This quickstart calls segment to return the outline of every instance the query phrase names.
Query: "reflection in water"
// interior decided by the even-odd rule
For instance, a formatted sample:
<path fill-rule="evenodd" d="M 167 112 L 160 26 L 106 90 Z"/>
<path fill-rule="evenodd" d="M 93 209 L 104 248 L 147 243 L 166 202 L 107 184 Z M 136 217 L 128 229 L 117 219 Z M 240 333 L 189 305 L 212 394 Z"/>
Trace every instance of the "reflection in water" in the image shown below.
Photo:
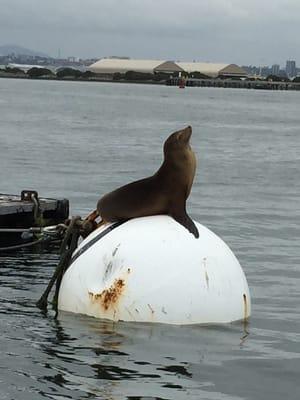
<path fill-rule="evenodd" d="M 182 327 L 146 324 L 116 323 L 60 312 L 57 320 L 52 322 L 55 329 L 55 340 L 51 340 L 42 346 L 43 352 L 62 363 L 60 374 L 45 379 L 55 382 L 58 376 L 60 385 L 74 390 L 96 396 L 108 396 L 113 399 L 132 398 L 132 389 L 135 393 L 137 398 L 151 397 L 156 399 L 155 393 L 164 393 L 163 398 L 181 398 L 189 393 L 197 398 L 199 388 L 209 386 L 207 382 L 203 383 L 192 380 L 194 366 L 203 363 L 209 362 L 208 347 L 217 342 L 220 352 L 224 351 L 224 339 L 229 340 L 232 346 L 238 346 L 242 328 L 240 324 L 233 325 L 229 328 L 219 327 Z M 78 375 L 78 366 L 81 373 Z M 87 376 L 89 385 L 86 383 Z"/>

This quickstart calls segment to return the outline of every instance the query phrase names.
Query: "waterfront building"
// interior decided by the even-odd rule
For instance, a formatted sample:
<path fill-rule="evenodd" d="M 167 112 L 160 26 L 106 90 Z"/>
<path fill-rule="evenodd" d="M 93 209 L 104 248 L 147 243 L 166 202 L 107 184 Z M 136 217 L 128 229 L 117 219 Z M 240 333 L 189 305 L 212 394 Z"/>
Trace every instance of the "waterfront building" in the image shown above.
<path fill-rule="evenodd" d="M 113 57 L 115 58 L 103 58 L 89 66 L 89 70 L 95 73 L 102 74 L 127 73 L 125 72 L 132 71 L 144 73 L 154 73 L 155 70 L 160 69 L 158 68 L 167 61 L 158 60 L 124 59 L 125 58 L 120 59 Z"/>
<path fill-rule="evenodd" d="M 271 68 L 271 72 L 273 76 L 274 75 L 278 76 L 280 71 L 280 65 L 276 64 L 273 64 Z"/>
<path fill-rule="evenodd" d="M 10 63 L 6 66 L 9 68 L 16 68 L 21 70 L 26 73 L 31 69 L 34 68 L 47 68 L 54 71 L 55 70 L 52 66 L 48 66 L 36 64 L 24 64 Z"/>
<path fill-rule="evenodd" d="M 210 63 L 188 62 L 178 62 L 177 65 L 181 67 L 186 73 L 198 72 L 211 78 L 222 77 L 247 77 L 247 72 L 236 64 L 214 63 Z"/>
<path fill-rule="evenodd" d="M 296 62 L 293 60 L 287 60 L 286 63 L 286 73 L 289 78 L 295 77 L 297 74 Z"/>
<path fill-rule="evenodd" d="M 211 78 L 222 77 L 246 77 L 247 73 L 244 69 L 235 64 L 225 64 L 189 62 L 178 62 L 163 60 L 147 60 L 107 58 L 103 58 L 89 66 L 89 70 L 97 74 L 110 75 L 117 73 L 125 73 L 129 71 L 132 71 L 152 74 L 162 72 L 171 74 L 176 73 L 180 74 L 196 72 Z"/>

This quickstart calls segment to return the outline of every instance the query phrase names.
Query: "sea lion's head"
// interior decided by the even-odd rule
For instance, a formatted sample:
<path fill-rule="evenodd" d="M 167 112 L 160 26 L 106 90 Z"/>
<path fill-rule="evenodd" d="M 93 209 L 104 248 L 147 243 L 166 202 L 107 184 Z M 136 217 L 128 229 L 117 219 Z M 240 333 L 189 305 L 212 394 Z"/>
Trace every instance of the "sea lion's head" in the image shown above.
<path fill-rule="evenodd" d="M 164 144 L 164 152 L 165 156 L 170 153 L 173 152 L 181 151 L 181 152 L 185 149 L 190 149 L 189 141 L 192 134 L 192 127 L 188 126 L 182 130 L 177 131 L 170 135 Z"/>

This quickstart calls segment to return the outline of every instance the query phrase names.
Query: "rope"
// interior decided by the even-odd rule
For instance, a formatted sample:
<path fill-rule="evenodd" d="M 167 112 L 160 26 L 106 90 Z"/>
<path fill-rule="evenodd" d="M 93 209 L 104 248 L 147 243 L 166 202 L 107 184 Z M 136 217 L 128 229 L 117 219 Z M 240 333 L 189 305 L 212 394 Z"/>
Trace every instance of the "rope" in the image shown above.
<path fill-rule="evenodd" d="M 38 221 L 38 219 L 40 212 L 39 203 L 37 194 L 33 193 L 31 195 L 31 200 L 33 201 L 34 205 L 34 220 L 37 224 Z"/>
<path fill-rule="evenodd" d="M 51 226 L 40 228 L 41 227 L 21 228 L 0 228 L 0 233 L 24 233 L 26 232 L 35 234 L 38 233 L 43 235 L 36 240 L 29 242 L 16 245 L 7 246 L 3 247 L 0 247 L 0 252 L 15 250 L 17 250 L 34 246 L 43 243 L 53 242 L 58 239 L 62 237 L 62 233 L 68 228 L 63 224 L 59 224 L 57 225 Z"/>
<path fill-rule="evenodd" d="M 72 255 L 77 247 L 79 238 L 81 236 L 85 237 L 93 231 L 97 225 L 95 223 L 85 220 L 82 221 L 80 216 L 76 216 L 71 219 L 69 226 L 63 224 L 59 224 L 55 226 L 51 226 L 43 228 L 29 228 L 25 229 L 19 228 L 11 229 L 7 228 L 3 228 L 0 232 L 15 232 L 19 233 L 24 232 L 41 233 L 43 236 L 33 242 L 4 247 L 0 247 L 0 252 L 3 251 L 15 250 L 30 247 L 45 242 L 49 242 L 55 240 L 64 233 L 63 239 L 61 243 L 60 252 L 61 257 L 57 266 L 44 292 L 35 305 L 44 311 L 47 311 L 48 297 L 55 283 L 56 283 L 56 287 L 52 303 L 57 316 L 57 308 L 58 296 L 62 278 L 64 274 L 70 265 Z"/>
<path fill-rule="evenodd" d="M 36 227 L 33 227 L 29 228 L 0 228 L 0 233 L 26 233 L 24 232 L 33 233 L 40 233 L 42 232 L 42 228 Z"/>
<path fill-rule="evenodd" d="M 82 223 L 81 218 L 77 216 L 78 217 L 73 217 L 68 227 L 61 245 L 60 251 L 61 257 L 59 262 L 44 292 L 35 305 L 44 311 L 48 310 L 47 309 L 48 301 L 48 297 L 56 281 L 56 288 L 52 303 L 57 315 L 57 303 L 59 290 L 62 279 L 63 276 L 70 264 L 70 261 L 73 253 L 77 247 L 80 234 L 80 231 L 82 227 Z"/>
<path fill-rule="evenodd" d="M 47 242 L 50 241 L 50 238 L 47 238 L 44 237 L 40 238 L 35 241 L 27 243 L 16 245 L 4 247 L 0 247 L 0 252 L 8 251 L 13 250 L 17 250 L 19 249 L 31 247 L 43 242 Z"/>

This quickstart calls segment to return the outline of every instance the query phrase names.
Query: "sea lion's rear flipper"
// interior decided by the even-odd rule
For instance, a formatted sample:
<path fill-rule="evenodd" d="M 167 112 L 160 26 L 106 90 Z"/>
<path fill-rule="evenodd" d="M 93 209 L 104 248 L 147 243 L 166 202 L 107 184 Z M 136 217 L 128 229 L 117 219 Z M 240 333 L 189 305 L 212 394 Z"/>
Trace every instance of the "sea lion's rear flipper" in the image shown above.
<path fill-rule="evenodd" d="M 195 224 L 192 220 L 186 213 L 181 214 L 177 214 L 172 214 L 171 215 L 176 221 L 182 225 L 190 232 L 196 237 L 194 238 L 199 238 L 199 233 L 197 228 Z"/>
<path fill-rule="evenodd" d="M 106 223 L 106 221 L 102 219 L 97 210 L 97 209 L 92 212 L 84 219 L 82 227 L 83 228 L 82 231 L 83 232 L 82 236 L 85 237 L 99 227 Z"/>
<path fill-rule="evenodd" d="M 97 209 L 93 211 L 85 218 L 85 220 L 90 221 L 95 221 L 99 215 Z"/>

